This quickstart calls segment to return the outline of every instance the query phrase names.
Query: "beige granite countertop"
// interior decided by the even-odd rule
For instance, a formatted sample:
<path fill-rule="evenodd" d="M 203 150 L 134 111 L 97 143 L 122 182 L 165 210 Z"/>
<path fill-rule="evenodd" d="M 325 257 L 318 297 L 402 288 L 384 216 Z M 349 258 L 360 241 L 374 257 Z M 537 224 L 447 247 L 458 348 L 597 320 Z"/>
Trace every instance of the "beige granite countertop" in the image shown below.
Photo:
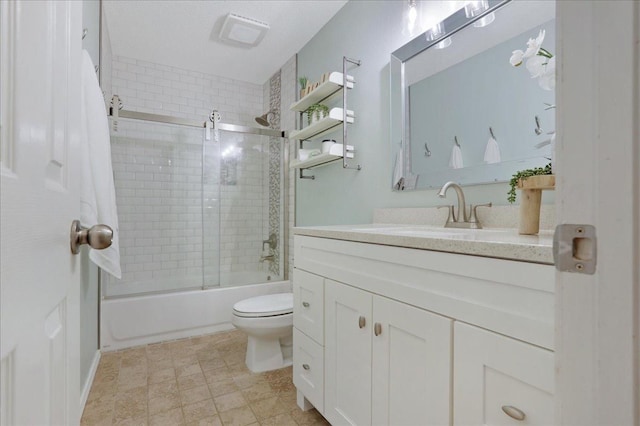
<path fill-rule="evenodd" d="M 420 249 L 523 261 L 546 264 L 553 264 L 552 245 L 554 231 L 541 229 L 539 235 L 519 235 L 516 228 L 488 228 L 479 230 L 457 229 L 434 226 L 409 224 L 374 223 L 365 225 L 347 225 L 304 227 L 294 227 L 294 234 L 308 236 Z"/>

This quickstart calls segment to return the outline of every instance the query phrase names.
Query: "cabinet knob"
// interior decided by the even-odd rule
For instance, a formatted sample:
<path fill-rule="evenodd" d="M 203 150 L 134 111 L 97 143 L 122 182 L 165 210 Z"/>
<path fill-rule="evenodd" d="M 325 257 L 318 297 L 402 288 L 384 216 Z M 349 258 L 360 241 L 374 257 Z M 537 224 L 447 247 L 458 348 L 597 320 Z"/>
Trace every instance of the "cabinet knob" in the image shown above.
<path fill-rule="evenodd" d="M 501 408 L 504 413 L 510 417 L 518 421 L 522 421 L 524 420 L 526 416 L 524 412 L 517 408 L 512 406 L 506 405 L 505 405 L 501 407 Z"/>
<path fill-rule="evenodd" d="M 366 324 L 366 320 L 364 316 L 360 316 L 359 319 L 358 324 L 360 329 L 364 328 Z"/>
<path fill-rule="evenodd" d="M 382 327 L 381 323 L 375 323 L 374 326 L 374 332 L 375 336 L 378 336 L 382 334 Z"/>
<path fill-rule="evenodd" d="M 302 364 L 303 369 L 308 370 L 310 370 L 310 366 L 307 364 Z"/>
<path fill-rule="evenodd" d="M 310 303 L 305 301 L 303 301 L 302 304 L 302 306 L 306 308 L 310 307 Z"/>

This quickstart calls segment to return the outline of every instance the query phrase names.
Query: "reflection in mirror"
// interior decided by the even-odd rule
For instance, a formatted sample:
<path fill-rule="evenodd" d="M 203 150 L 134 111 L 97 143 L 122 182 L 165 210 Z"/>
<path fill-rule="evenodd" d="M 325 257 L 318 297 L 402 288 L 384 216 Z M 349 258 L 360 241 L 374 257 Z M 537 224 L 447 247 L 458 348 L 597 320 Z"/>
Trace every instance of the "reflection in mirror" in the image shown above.
<path fill-rule="evenodd" d="M 391 54 L 391 119 L 392 143 L 397 154 L 393 179 L 394 189 L 436 188 L 451 180 L 466 185 L 506 181 L 517 171 L 547 164 L 553 148 L 550 134 L 555 128 L 555 91 L 549 86 L 554 80 L 534 77 L 539 70 L 552 72 L 548 56 L 536 55 L 533 61 L 526 57 L 520 66 L 514 68 L 509 59 L 517 64 L 519 57 L 512 52 L 519 50 L 526 51 L 528 40 L 537 38 L 542 30 L 544 35 L 541 45 L 551 56 L 555 51 L 555 1 L 490 1 L 484 14 L 468 18 L 464 8 Z M 486 19 L 490 12 L 494 18 Z"/>

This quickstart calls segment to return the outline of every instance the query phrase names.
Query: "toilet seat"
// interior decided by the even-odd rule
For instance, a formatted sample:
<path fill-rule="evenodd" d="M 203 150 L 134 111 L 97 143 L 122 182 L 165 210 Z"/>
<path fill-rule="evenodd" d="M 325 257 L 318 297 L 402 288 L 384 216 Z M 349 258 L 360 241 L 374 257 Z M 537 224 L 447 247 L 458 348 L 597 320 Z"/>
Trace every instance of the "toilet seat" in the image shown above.
<path fill-rule="evenodd" d="M 246 299 L 236 303 L 233 307 L 233 314 L 239 317 L 248 318 L 259 318 L 286 315 L 293 312 L 293 293 L 280 293 L 261 296 Z"/>

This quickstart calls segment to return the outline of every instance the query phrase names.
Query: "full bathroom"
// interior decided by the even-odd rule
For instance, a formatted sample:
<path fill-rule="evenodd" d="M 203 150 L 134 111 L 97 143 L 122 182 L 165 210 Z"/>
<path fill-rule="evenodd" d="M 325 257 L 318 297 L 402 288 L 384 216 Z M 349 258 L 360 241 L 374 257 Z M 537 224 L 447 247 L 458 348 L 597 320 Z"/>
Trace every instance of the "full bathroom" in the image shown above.
<path fill-rule="evenodd" d="M 323 425 L 640 424 L 640 129 L 640 5 L 639 1 L 468 0 L 192 1 L 154 0 L 0 1 L 0 109 L 1 241 L 0 424 L 263 425 Z"/>

